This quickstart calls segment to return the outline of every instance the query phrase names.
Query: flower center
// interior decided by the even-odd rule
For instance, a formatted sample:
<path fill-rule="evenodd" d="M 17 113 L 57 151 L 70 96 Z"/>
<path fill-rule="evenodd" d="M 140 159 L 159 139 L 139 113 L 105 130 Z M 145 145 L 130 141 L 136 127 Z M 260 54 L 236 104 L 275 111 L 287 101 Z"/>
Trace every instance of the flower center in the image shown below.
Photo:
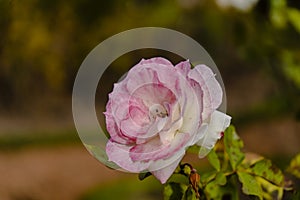
<path fill-rule="evenodd" d="M 163 118 L 167 116 L 168 116 L 168 112 L 167 111 L 162 105 L 158 104 L 153 104 L 149 109 L 149 115 L 151 119 L 156 119 L 154 118 L 159 117 Z"/>

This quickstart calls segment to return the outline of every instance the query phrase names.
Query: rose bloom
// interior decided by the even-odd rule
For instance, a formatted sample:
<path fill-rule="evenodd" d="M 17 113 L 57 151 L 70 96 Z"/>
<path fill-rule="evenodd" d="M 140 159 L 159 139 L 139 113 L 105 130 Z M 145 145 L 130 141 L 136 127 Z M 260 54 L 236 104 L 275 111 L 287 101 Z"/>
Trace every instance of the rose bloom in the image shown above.
<path fill-rule="evenodd" d="M 216 110 L 222 102 L 222 89 L 215 78 L 215 75 L 210 68 L 204 65 L 198 65 L 192 68 L 188 60 L 181 62 L 175 66 L 169 61 L 160 57 L 156 57 L 147 60 L 143 59 L 129 71 L 126 77 L 118 83 L 114 84 L 113 90 L 109 95 L 109 100 L 107 104 L 105 113 L 107 130 L 110 134 L 110 138 L 106 146 L 106 152 L 109 160 L 115 163 L 120 167 L 125 170 L 136 173 L 150 171 L 161 183 L 165 183 L 172 174 L 183 157 L 187 148 L 195 144 L 201 146 L 199 157 L 205 156 L 221 136 L 221 132 L 229 126 L 231 118 L 225 114 Z"/>

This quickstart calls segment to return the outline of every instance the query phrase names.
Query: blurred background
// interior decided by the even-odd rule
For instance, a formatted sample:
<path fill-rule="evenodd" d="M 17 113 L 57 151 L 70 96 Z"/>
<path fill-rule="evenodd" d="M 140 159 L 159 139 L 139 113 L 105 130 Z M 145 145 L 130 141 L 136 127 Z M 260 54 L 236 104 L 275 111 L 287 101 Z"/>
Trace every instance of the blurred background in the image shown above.
<path fill-rule="evenodd" d="M 227 95 L 227 111 L 233 118 L 232 122 L 245 143 L 245 151 L 251 151 L 273 159 L 276 164 L 283 169 L 289 161 L 300 149 L 300 8 L 300 1 L 290 0 L 105 0 L 92 1 L 80 0 L 65 1 L 27 0 L 0 0 L 0 200 L 93 199 L 116 199 L 120 197 L 130 199 L 162 199 L 162 186 L 151 177 L 140 184 L 136 176 L 111 170 L 102 165 L 87 152 L 79 140 L 72 120 L 71 97 L 73 84 L 77 71 L 85 57 L 94 47 L 107 38 L 122 31 L 143 26 L 157 26 L 177 30 L 193 38 L 205 48 L 214 60 L 222 75 Z M 96 100 L 98 104 L 99 120 L 103 123 L 102 113 L 107 99 L 107 94 L 111 91 L 113 82 L 117 81 L 128 69 L 143 57 L 165 56 L 175 64 L 181 59 L 170 53 L 152 49 L 131 52 L 122 56 L 113 63 L 100 81 Z M 198 162 L 199 168 L 205 166 L 205 160 Z"/>

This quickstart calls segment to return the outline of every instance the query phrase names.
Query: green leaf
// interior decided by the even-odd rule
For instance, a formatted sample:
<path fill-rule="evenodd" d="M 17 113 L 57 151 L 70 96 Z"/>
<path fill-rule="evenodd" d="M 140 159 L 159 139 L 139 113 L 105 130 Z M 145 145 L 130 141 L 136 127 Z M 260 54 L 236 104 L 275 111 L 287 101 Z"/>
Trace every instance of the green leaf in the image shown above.
<path fill-rule="evenodd" d="M 282 199 L 284 190 L 283 187 L 282 187 L 275 185 L 261 177 L 257 176 L 256 179 L 259 184 L 260 184 L 263 189 L 263 199 L 269 200 L 278 199 Z"/>
<path fill-rule="evenodd" d="M 287 15 L 290 22 L 299 33 L 300 33 L 300 11 L 298 9 L 290 8 L 287 11 Z"/>
<path fill-rule="evenodd" d="M 218 172 L 215 178 L 215 182 L 220 185 L 222 186 L 226 184 L 227 182 L 226 177 L 223 172 Z"/>
<path fill-rule="evenodd" d="M 286 4 L 286 0 L 274 0 L 270 1 L 271 5 L 270 10 L 270 19 L 273 25 L 278 28 L 284 28 L 286 25 L 286 20 L 287 22 L 286 15 L 286 11 L 287 7 Z"/>
<path fill-rule="evenodd" d="M 300 178 L 300 153 L 296 155 L 292 160 L 289 165 L 287 169 L 287 173 L 288 172 L 297 177 L 298 178 Z"/>
<path fill-rule="evenodd" d="M 232 175 L 232 176 L 225 177 L 229 179 L 227 181 L 226 179 L 226 184 L 223 186 L 220 185 L 220 180 L 215 179 L 208 183 L 204 189 L 204 192 L 206 199 L 211 200 L 209 199 L 218 200 L 222 200 L 226 195 L 226 199 L 236 200 L 240 199 L 238 198 L 238 194 L 237 179 L 236 175 Z M 220 177 L 223 175 L 219 175 Z"/>
<path fill-rule="evenodd" d="M 193 191 L 192 187 L 188 187 L 188 188 L 185 193 L 183 197 L 181 198 L 184 200 L 198 200 L 196 196 L 196 194 L 194 190 Z"/>
<path fill-rule="evenodd" d="M 273 183 L 274 184 L 281 186 L 283 186 L 284 182 L 284 176 L 281 170 L 273 165 L 272 164 L 270 160 L 264 159 L 263 159 L 254 164 L 251 168 L 251 173 L 252 173 L 265 179 Z"/>
<path fill-rule="evenodd" d="M 234 170 L 236 169 L 239 164 L 243 161 L 244 157 L 245 157 L 243 152 L 241 150 L 242 146 L 243 148 L 243 143 L 238 136 L 235 131 L 235 128 L 231 125 L 225 130 L 224 137 L 225 152 L 226 152 L 229 159 L 231 165 Z"/>
<path fill-rule="evenodd" d="M 187 150 L 187 153 L 198 154 L 200 150 L 200 146 L 196 145 L 192 145 L 194 146 L 190 146 Z"/>
<path fill-rule="evenodd" d="M 261 187 L 256 180 L 255 177 L 245 172 L 239 172 L 239 171 L 237 172 L 239 180 L 242 184 L 242 189 L 244 194 L 249 195 L 254 195 L 258 197 L 260 198 L 258 199 L 263 199 L 262 194 L 262 189 Z"/>
<path fill-rule="evenodd" d="M 206 184 L 214 179 L 215 179 L 216 175 L 217 172 L 215 171 L 211 171 L 209 172 L 208 172 L 201 174 L 201 176 L 200 180 L 203 185 L 207 185 Z"/>
<path fill-rule="evenodd" d="M 211 150 L 209 154 L 207 156 L 208 160 L 213 167 L 218 171 L 220 171 L 221 166 L 220 161 L 217 154 L 214 150 Z"/>
<path fill-rule="evenodd" d="M 181 200 L 183 197 L 185 193 L 188 188 L 188 185 L 180 183 L 173 182 L 169 182 L 164 188 L 164 200 Z"/>
<path fill-rule="evenodd" d="M 222 200 L 222 198 L 225 194 L 224 195 L 224 190 L 214 181 L 210 181 L 212 182 L 209 182 L 205 188 L 205 190 L 204 191 L 207 198 L 207 199 Z"/>

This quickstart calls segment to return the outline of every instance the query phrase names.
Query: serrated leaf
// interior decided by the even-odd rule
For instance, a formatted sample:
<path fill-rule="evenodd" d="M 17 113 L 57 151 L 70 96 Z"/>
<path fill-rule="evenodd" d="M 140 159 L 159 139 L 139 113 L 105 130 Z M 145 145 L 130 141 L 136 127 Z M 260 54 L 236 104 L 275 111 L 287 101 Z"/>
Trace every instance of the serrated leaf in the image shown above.
<path fill-rule="evenodd" d="M 274 184 L 281 186 L 284 184 L 284 176 L 281 170 L 273 165 L 271 161 L 266 159 L 263 159 L 254 164 L 251 168 L 251 172 L 256 175 L 262 177 L 267 180 L 273 183 Z"/>
<path fill-rule="evenodd" d="M 215 178 L 215 182 L 220 185 L 222 186 L 226 184 L 227 182 L 226 177 L 223 172 L 218 172 Z"/>
<path fill-rule="evenodd" d="M 169 182 L 164 188 L 164 200 L 181 200 L 183 197 L 187 189 L 188 189 L 188 185 L 180 183 L 173 182 Z"/>
<path fill-rule="evenodd" d="M 283 187 L 282 187 L 275 185 L 261 177 L 257 176 L 255 177 L 258 183 L 260 184 L 263 189 L 263 199 L 269 200 L 278 199 L 282 199 L 284 190 Z"/>
<path fill-rule="evenodd" d="M 211 150 L 209 154 L 207 156 L 208 160 L 213 167 L 218 171 L 220 171 L 221 166 L 220 161 L 217 154 L 214 150 Z"/>
<path fill-rule="evenodd" d="M 300 178 L 300 153 L 296 155 L 292 160 L 289 165 L 287 169 L 287 173 L 288 172 L 297 177 L 298 178 Z"/>
<path fill-rule="evenodd" d="M 242 190 L 244 194 L 249 195 L 254 195 L 258 197 L 260 198 L 258 199 L 263 199 L 262 194 L 262 189 L 261 187 L 256 180 L 255 177 L 245 172 L 239 172 L 239 171 L 237 172 L 239 180 L 242 184 Z"/>
<path fill-rule="evenodd" d="M 244 157 L 245 157 L 243 152 L 241 150 L 242 146 L 243 148 L 243 143 L 238 136 L 235 131 L 235 128 L 231 125 L 225 130 L 224 137 L 225 152 L 227 153 L 230 163 L 233 169 L 235 170 L 239 164 L 243 161 Z"/>

